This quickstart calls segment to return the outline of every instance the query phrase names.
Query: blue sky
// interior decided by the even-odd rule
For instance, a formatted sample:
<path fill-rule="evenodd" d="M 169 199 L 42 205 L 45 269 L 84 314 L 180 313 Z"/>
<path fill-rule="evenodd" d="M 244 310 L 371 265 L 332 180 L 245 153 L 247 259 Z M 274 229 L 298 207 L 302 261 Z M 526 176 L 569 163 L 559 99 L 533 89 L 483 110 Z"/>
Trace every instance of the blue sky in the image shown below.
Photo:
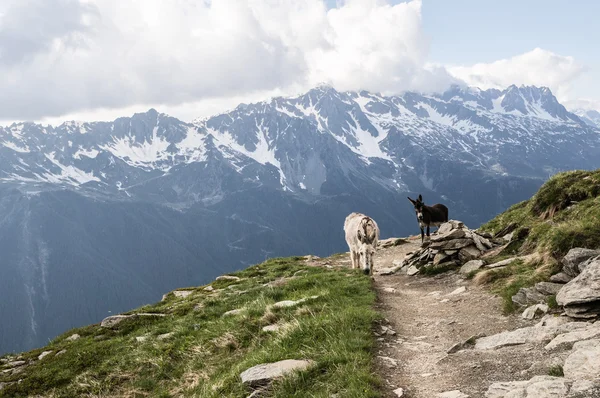
<path fill-rule="evenodd" d="M 324 81 L 340 90 L 365 90 L 396 95 L 404 91 L 438 92 L 457 82 L 484 88 L 505 88 L 512 84 L 546 86 L 570 109 L 583 106 L 600 110 L 600 53 L 594 40 L 600 39 L 600 1 L 528 0 L 260 0 L 213 0 L 209 1 L 171 0 L 0 0 L 0 109 L 0 123 L 23 120 L 57 123 L 63 120 L 109 120 L 153 107 L 187 121 L 225 111 L 242 102 L 254 102 L 278 95 L 297 95 Z"/>

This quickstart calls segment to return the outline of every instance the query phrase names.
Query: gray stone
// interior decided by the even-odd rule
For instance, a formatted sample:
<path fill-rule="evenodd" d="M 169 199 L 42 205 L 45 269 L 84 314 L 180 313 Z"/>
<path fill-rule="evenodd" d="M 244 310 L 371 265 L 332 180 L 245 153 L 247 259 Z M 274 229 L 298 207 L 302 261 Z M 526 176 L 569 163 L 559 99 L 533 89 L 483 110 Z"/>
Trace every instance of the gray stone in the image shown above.
<path fill-rule="evenodd" d="M 314 364 L 314 361 L 300 360 L 293 360 L 289 359 L 272 363 L 257 365 L 248 369 L 240 374 L 240 377 L 243 383 L 250 386 L 260 386 L 268 383 L 273 379 L 282 377 L 293 372 L 305 370 Z"/>
<path fill-rule="evenodd" d="M 447 391 L 436 395 L 437 398 L 469 398 L 469 395 L 465 394 L 458 390 L 454 390 L 450 391 Z"/>
<path fill-rule="evenodd" d="M 166 314 L 148 313 L 137 313 L 139 314 L 123 315 L 118 315 L 110 316 L 102 320 L 100 326 L 107 328 L 112 327 L 118 324 L 127 319 L 138 317 L 164 317 Z"/>
<path fill-rule="evenodd" d="M 551 282 L 560 283 L 567 283 L 573 279 L 574 278 L 570 276 L 563 272 L 561 272 L 557 274 L 551 276 L 550 279 Z"/>
<path fill-rule="evenodd" d="M 242 280 L 238 277 L 229 275 L 221 275 L 223 276 L 219 276 L 215 279 L 218 281 L 224 280 L 227 281 L 238 281 Z"/>
<path fill-rule="evenodd" d="M 470 245 L 474 242 L 470 239 L 453 239 L 455 240 L 442 241 L 436 242 L 432 242 L 429 247 L 433 249 L 444 250 L 450 250 L 459 249 Z"/>
<path fill-rule="evenodd" d="M 215 290 L 214 287 L 209 285 L 210 286 L 206 286 L 203 290 L 208 291 L 210 292 Z"/>
<path fill-rule="evenodd" d="M 565 285 L 560 283 L 546 282 L 538 282 L 540 283 L 536 283 L 535 287 L 537 291 L 547 296 L 556 295 L 559 291 L 559 290 Z"/>
<path fill-rule="evenodd" d="M 413 276 L 419 273 L 419 269 L 416 266 L 412 265 L 414 266 L 410 266 L 407 270 L 407 275 L 412 276 Z"/>
<path fill-rule="evenodd" d="M 579 264 L 589 259 L 600 255 L 600 250 L 594 250 L 583 248 L 572 248 L 565 256 L 561 261 L 563 268 L 563 272 L 573 277 L 577 276 L 580 273 L 579 268 Z"/>
<path fill-rule="evenodd" d="M 546 350 L 560 349 L 571 348 L 573 344 L 579 341 L 583 341 L 598 338 L 600 338 L 600 323 L 596 322 L 595 324 L 591 324 L 586 328 L 562 334 L 557 336 L 549 343 L 545 347 Z"/>
<path fill-rule="evenodd" d="M 309 300 L 312 300 L 317 298 L 320 296 L 310 296 L 312 297 L 305 298 L 298 300 L 295 301 L 291 300 L 286 300 L 278 302 L 272 305 L 273 308 L 281 308 L 292 307 L 305 302 Z"/>
<path fill-rule="evenodd" d="M 467 234 L 465 230 L 461 229 L 455 229 L 451 231 L 446 233 L 439 233 L 431 238 L 431 242 L 447 241 L 450 240 L 463 238 L 468 235 Z"/>
<path fill-rule="evenodd" d="M 454 249 L 456 250 L 444 250 L 444 253 L 449 256 L 452 256 L 458 253 L 458 250 Z"/>
<path fill-rule="evenodd" d="M 390 357 L 384 356 L 378 356 L 378 358 L 382 359 L 388 368 L 394 368 L 398 366 L 398 361 Z"/>
<path fill-rule="evenodd" d="M 59 356 L 64 354 L 68 351 L 65 349 L 64 349 L 60 351 L 55 354 L 55 356 Z"/>
<path fill-rule="evenodd" d="M 140 342 L 145 342 L 148 338 L 148 336 L 138 336 L 134 338 L 137 340 L 135 341 Z"/>
<path fill-rule="evenodd" d="M 167 333 L 161 334 L 157 336 L 157 340 L 165 340 L 171 338 L 174 334 L 174 332 L 169 332 Z"/>
<path fill-rule="evenodd" d="M 485 394 L 485 398 L 564 398 L 569 390 L 569 381 L 559 377 L 545 376 L 536 376 L 527 381 L 517 381 L 493 383 L 488 389 Z"/>
<path fill-rule="evenodd" d="M 437 265 L 443 262 L 450 257 L 443 252 L 437 252 L 439 253 L 435 254 L 433 262 L 434 265 Z"/>
<path fill-rule="evenodd" d="M 495 263 L 485 265 L 485 268 L 489 268 L 491 269 L 509 265 L 510 264 L 516 260 L 517 260 L 517 257 L 513 257 L 515 258 L 511 258 L 499 261 Z"/>
<path fill-rule="evenodd" d="M 392 294 L 397 292 L 397 290 L 395 288 L 391 287 L 384 287 L 382 290 L 387 293 L 392 293 Z"/>
<path fill-rule="evenodd" d="M 458 254 L 459 258 L 459 260 L 463 263 L 465 263 L 471 260 L 473 260 L 479 257 L 481 253 L 481 252 L 477 247 L 473 246 L 468 246 L 461 249 L 460 250 Z"/>
<path fill-rule="evenodd" d="M 12 367 L 17 367 L 22 366 L 26 364 L 26 361 L 20 360 L 16 360 L 18 361 L 12 361 L 7 363 L 7 366 Z"/>
<path fill-rule="evenodd" d="M 459 272 L 462 274 L 468 274 L 483 267 L 484 265 L 484 261 L 482 260 L 471 260 L 466 263 L 461 267 Z"/>
<path fill-rule="evenodd" d="M 462 286 L 447 294 L 446 296 L 451 296 L 461 294 L 465 292 L 467 290 L 465 286 Z"/>
<path fill-rule="evenodd" d="M 238 315 L 242 313 L 243 311 L 243 309 L 234 309 L 229 311 L 228 311 L 223 314 L 223 316 L 229 316 Z"/>
<path fill-rule="evenodd" d="M 81 336 L 78 334 L 74 334 L 65 339 L 68 341 L 73 341 L 78 340 Z"/>
<path fill-rule="evenodd" d="M 403 397 L 404 395 L 404 389 L 402 388 L 398 388 L 394 390 L 393 389 L 393 393 L 398 397 Z M 446 224 L 441 224 L 444 225 Z"/>
<path fill-rule="evenodd" d="M 600 339 L 592 339 L 594 340 L 581 341 L 574 344 L 572 352 L 567 358 L 563 367 L 564 377 L 576 380 L 591 380 L 598 379 L 600 372 Z"/>
<path fill-rule="evenodd" d="M 194 292 L 190 290 L 176 290 L 172 292 L 175 297 L 180 298 L 184 298 L 189 296 Z"/>
<path fill-rule="evenodd" d="M 277 324 L 271 324 L 273 325 L 268 325 L 263 327 L 262 330 L 266 332 L 275 332 L 281 329 L 282 327 L 281 325 Z"/>
<path fill-rule="evenodd" d="M 571 322 L 556 326 L 534 326 L 522 328 L 511 331 L 507 331 L 490 336 L 483 337 L 476 340 L 475 349 L 484 350 L 494 349 L 507 346 L 518 345 L 529 343 L 539 343 L 549 341 L 559 334 L 566 333 L 587 327 L 589 323 L 583 322 Z"/>
<path fill-rule="evenodd" d="M 600 260 L 595 260 L 588 265 L 580 274 L 561 288 L 556 297 L 557 303 L 564 307 L 566 313 L 570 316 L 584 318 L 595 316 L 600 312 Z"/>
<path fill-rule="evenodd" d="M 448 233 L 452 231 L 454 227 L 453 227 L 452 223 L 448 222 L 441 224 L 437 231 L 438 233 L 443 235 Z"/>
<path fill-rule="evenodd" d="M 447 350 L 447 354 L 452 354 L 465 349 L 469 348 L 473 348 L 477 339 L 485 336 L 482 334 L 477 334 L 479 335 L 472 336 L 468 339 L 462 342 L 457 343 Z"/>
<path fill-rule="evenodd" d="M 522 318 L 530 320 L 535 318 L 538 315 L 542 315 L 548 312 L 549 308 L 547 305 L 543 304 L 536 304 L 532 306 L 531 306 L 524 310 L 525 311 L 521 314 Z"/>
<path fill-rule="evenodd" d="M 54 351 L 44 351 L 38 356 L 38 360 L 41 360 L 45 357 L 52 353 Z"/>
<path fill-rule="evenodd" d="M 540 303 L 545 303 L 547 299 L 547 296 L 541 293 L 534 287 L 530 287 L 528 288 L 522 288 L 512 297 L 512 301 L 516 304 L 523 306 L 527 306 Z"/>

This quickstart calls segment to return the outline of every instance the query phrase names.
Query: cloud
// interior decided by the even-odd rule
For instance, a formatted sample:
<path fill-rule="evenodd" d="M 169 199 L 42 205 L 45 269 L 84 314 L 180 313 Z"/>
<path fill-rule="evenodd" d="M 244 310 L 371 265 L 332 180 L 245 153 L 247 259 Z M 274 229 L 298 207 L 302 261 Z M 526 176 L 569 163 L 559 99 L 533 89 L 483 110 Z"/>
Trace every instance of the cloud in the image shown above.
<path fill-rule="evenodd" d="M 537 48 L 529 52 L 507 59 L 503 59 L 488 63 L 480 63 L 470 66 L 447 66 L 448 71 L 454 76 L 464 81 L 471 86 L 476 86 L 484 89 L 489 88 L 505 88 L 511 84 L 524 85 L 546 86 L 550 88 L 559 100 L 568 98 L 574 81 L 580 77 L 585 71 L 584 67 L 575 61 L 573 57 L 559 55 L 543 49 Z"/>
<path fill-rule="evenodd" d="M 516 57 L 487 64 L 448 67 L 429 63 L 429 44 L 422 27 L 421 0 L 391 5 L 385 0 L 341 0 L 331 9 L 321 0 L 2 0 L 0 9 L 0 120 L 55 120 L 59 118 L 95 115 L 101 119 L 153 107 L 187 120 L 236 105 L 233 101 L 263 99 L 271 95 L 288 95 L 305 91 L 319 83 L 328 83 L 340 90 L 368 90 L 392 95 L 408 90 L 427 92 L 444 90 L 451 83 L 463 82 L 484 87 L 505 87 L 513 83 L 547 85 L 560 94 L 568 92 L 571 81 L 577 78 L 583 69 L 573 59 L 538 49 Z"/>
<path fill-rule="evenodd" d="M 329 11 L 322 0 L 54 0 L 12 0 L 0 13 L 0 93 L 0 119 L 24 119 L 35 120 L 97 109 L 117 109 L 143 104 L 163 104 L 171 107 L 219 98 L 252 96 L 264 92 L 296 92 L 326 81 L 341 89 L 366 89 L 391 93 L 409 89 L 430 90 L 453 79 L 442 69 L 426 69 L 427 45 L 421 26 L 421 0 L 391 6 L 384 0 L 349 0 Z"/>

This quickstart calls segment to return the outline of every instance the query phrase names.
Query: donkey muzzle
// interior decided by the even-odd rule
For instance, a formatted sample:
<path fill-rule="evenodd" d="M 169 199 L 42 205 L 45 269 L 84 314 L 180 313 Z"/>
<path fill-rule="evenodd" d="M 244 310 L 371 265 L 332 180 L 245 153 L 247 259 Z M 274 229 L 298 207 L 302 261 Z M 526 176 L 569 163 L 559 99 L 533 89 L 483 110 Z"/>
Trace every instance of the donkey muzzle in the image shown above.
<path fill-rule="evenodd" d="M 365 275 L 369 275 L 370 273 L 370 269 L 368 268 L 364 269 L 363 268 L 363 272 Z"/>

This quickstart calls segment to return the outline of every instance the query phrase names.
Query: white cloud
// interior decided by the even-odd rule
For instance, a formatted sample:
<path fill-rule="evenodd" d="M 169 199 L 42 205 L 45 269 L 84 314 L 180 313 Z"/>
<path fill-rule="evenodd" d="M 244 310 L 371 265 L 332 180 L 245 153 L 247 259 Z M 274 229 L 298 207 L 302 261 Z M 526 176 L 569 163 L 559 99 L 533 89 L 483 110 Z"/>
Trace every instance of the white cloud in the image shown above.
<path fill-rule="evenodd" d="M 39 119 L 102 109 L 116 109 L 149 104 L 159 104 L 170 107 L 182 104 L 205 103 L 214 98 L 253 97 L 258 93 L 278 91 L 286 93 L 327 81 L 340 89 L 368 89 L 376 91 L 397 92 L 408 89 L 431 89 L 450 80 L 446 71 L 424 69 L 428 46 L 421 28 L 421 0 L 390 6 L 385 0 L 348 0 L 338 8 L 328 10 L 322 0 L 169 0 L 11 0 L 0 12 L 0 93 L 0 119 Z"/>
<path fill-rule="evenodd" d="M 571 83 L 584 70 L 573 59 L 537 49 L 525 54 L 487 64 L 448 67 L 428 63 L 428 41 L 422 27 L 421 0 L 391 5 L 385 0 L 341 0 L 336 8 L 328 9 L 322 0 L 2 0 L 0 9 L 0 120 L 39 120 L 55 122 L 64 119 L 110 119 L 152 107 L 186 120 L 232 108 L 239 102 L 256 101 L 274 95 L 287 95 L 302 92 L 321 82 L 329 83 L 341 91 L 363 89 L 390 94 L 405 91 L 439 91 L 460 80 L 482 87 L 505 87 L 513 83 L 550 86 L 559 96 L 568 93 Z"/>
<path fill-rule="evenodd" d="M 560 101 L 568 98 L 574 81 L 579 78 L 585 70 L 583 66 L 577 63 L 573 57 L 567 56 L 562 56 L 546 50 L 537 48 L 529 52 L 507 59 L 503 59 L 488 63 L 480 63 L 470 66 L 448 66 L 447 68 L 450 73 L 470 85 L 482 88 L 505 88 L 511 84 L 524 85 L 546 86 L 550 88 Z"/>

